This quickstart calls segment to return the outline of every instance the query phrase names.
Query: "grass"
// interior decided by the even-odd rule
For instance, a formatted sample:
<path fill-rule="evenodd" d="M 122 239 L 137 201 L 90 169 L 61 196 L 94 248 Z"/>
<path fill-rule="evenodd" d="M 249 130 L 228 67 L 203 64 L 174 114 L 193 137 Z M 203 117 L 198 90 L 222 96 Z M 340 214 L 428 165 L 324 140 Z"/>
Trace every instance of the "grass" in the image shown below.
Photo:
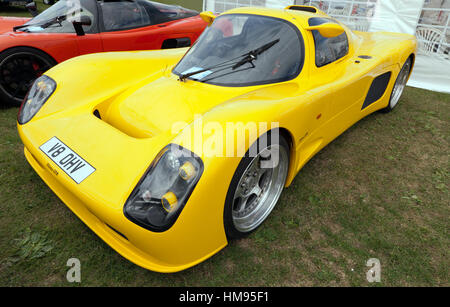
<path fill-rule="evenodd" d="M 408 87 L 399 106 L 390 114 L 377 113 L 365 118 L 347 131 L 311 160 L 297 176 L 292 186 L 284 191 L 280 201 L 268 220 L 249 238 L 233 242 L 217 255 L 195 267 L 183 272 L 167 275 L 150 272 L 133 264 L 116 253 L 83 224 L 51 191 L 34 172 L 25 160 L 15 126 L 16 108 L 0 109 L 0 271 L 0 286 L 66 286 L 67 259 L 75 257 L 81 260 L 82 286 L 366 286 L 449 286 L 449 165 L 448 161 L 450 96 Z M 369 284 L 366 279 L 366 261 L 371 258 L 378 258 L 381 262 L 382 275 L 380 284 Z"/>
<path fill-rule="evenodd" d="M 212 258 L 184 272 L 166 275 L 148 271 L 133 264 L 116 253 L 83 224 L 52 192 L 28 165 L 23 155 L 23 146 L 18 137 L 15 124 L 17 108 L 0 109 L 0 286 L 72 286 L 66 281 L 67 260 L 74 257 L 81 259 L 81 286 L 352 286 L 449 286 L 449 163 L 448 159 L 449 137 L 450 96 L 408 87 L 399 106 L 390 114 L 375 113 L 356 124 L 314 157 L 297 176 L 290 188 L 285 190 L 275 210 L 264 224 L 248 238 L 234 242 Z M 381 284 L 371 284 L 366 281 L 366 261 L 372 257 L 381 260 Z M 12 8 L 8 15 L 28 15 L 25 10 Z"/>
<path fill-rule="evenodd" d="M 30 13 L 28 11 L 24 6 L 9 6 L 7 7 L 0 7 L 0 16 L 5 16 L 24 17 L 31 17 Z M 35 0 L 35 2 L 37 6 L 39 12 L 41 12 L 50 6 L 43 4 L 43 0 Z"/>

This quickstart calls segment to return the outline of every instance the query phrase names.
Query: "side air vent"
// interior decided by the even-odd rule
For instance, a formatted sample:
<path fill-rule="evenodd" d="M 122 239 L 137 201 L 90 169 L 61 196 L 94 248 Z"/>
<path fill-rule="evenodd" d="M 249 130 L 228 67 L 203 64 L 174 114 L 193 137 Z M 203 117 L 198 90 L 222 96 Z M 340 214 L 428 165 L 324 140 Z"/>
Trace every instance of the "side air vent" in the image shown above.
<path fill-rule="evenodd" d="M 386 91 L 388 85 L 391 78 L 392 72 L 387 72 L 375 78 L 372 83 L 366 98 L 362 107 L 362 109 L 364 109 L 369 106 L 373 103 L 377 101 L 383 96 Z"/>
<path fill-rule="evenodd" d="M 311 6 L 291 5 L 293 6 L 290 6 L 286 7 L 286 9 L 291 10 L 302 11 L 312 13 L 317 13 L 317 9 L 315 7 Z"/>

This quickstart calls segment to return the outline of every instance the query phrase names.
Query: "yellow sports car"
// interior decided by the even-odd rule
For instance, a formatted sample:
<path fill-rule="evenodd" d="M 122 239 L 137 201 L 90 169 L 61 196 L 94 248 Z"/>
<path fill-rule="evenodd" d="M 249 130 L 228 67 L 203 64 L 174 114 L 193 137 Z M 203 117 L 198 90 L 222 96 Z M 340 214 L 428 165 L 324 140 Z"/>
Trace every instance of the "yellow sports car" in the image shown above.
<path fill-rule="evenodd" d="M 18 116 L 18 130 L 24 145 L 27 160 L 44 181 L 79 218 L 121 255 L 140 266 L 157 272 L 174 272 L 188 268 L 210 257 L 226 246 L 230 239 L 241 238 L 255 230 L 268 216 L 277 202 L 284 187 L 289 186 L 300 169 L 321 149 L 360 119 L 377 110 L 391 111 L 397 104 L 413 67 L 417 43 L 414 36 L 394 33 L 357 33 L 313 7 L 291 6 L 284 9 L 240 8 L 231 10 L 217 17 L 207 11 L 200 15 L 210 24 L 191 49 L 105 53 L 77 57 L 56 66 L 37 79 L 24 101 Z"/>

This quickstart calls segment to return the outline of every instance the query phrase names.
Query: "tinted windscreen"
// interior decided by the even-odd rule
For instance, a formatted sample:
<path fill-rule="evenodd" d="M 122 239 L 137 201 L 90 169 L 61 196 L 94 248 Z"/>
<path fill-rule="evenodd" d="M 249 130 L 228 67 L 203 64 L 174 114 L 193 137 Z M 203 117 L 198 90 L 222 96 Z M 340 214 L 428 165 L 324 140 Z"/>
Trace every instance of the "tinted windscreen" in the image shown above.
<path fill-rule="evenodd" d="M 296 27 L 290 23 L 281 19 L 254 15 L 230 14 L 218 17 L 211 26 L 206 29 L 197 42 L 175 68 L 173 73 L 180 75 L 205 70 L 204 72 L 192 76 L 188 78 L 207 83 L 226 86 L 245 86 L 263 84 L 285 81 L 295 78 L 301 70 L 304 58 L 303 41 L 300 33 Z M 254 57 L 249 57 L 251 51 Z"/>

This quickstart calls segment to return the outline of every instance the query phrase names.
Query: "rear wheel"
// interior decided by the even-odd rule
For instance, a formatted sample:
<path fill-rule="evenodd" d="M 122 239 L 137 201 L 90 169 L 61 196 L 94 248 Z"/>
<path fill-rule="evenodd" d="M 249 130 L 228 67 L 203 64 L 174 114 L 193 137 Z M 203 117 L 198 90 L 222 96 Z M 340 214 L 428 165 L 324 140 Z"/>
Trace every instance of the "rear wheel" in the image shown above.
<path fill-rule="evenodd" d="M 12 106 L 19 106 L 23 100 L 35 79 L 42 75 L 46 71 L 56 64 L 56 63 L 50 56 L 43 52 L 36 49 L 24 47 L 17 47 L 6 50 L 0 54 L 0 101 L 4 104 Z"/>
<path fill-rule="evenodd" d="M 392 91 L 391 96 L 389 103 L 389 105 L 382 111 L 388 112 L 392 111 L 398 103 L 402 95 L 409 77 L 411 71 L 412 65 L 412 60 L 410 57 L 404 64 L 401 70 L 398 75 Z"/>
<path fill-rule="evenodd" d="M 255 151 L 250 150 L 250 152 L 257 152 L 256 156 L 250 157 L 248 152 L 241 161 L 234 175 L 227 194 L 224 211 L 224 222 L 226 234 L 229 239 L 243 238 L 255 230 L 266 220 L 278 201 L 285 184 L 289 165 L 289 145 L 282 135 L 279 136 L 279 141 L 272 143 L 270 139 L 270 134 L 266 134 L 267 138 L 266 146 L 260 146 L 261 148 Z"/>

